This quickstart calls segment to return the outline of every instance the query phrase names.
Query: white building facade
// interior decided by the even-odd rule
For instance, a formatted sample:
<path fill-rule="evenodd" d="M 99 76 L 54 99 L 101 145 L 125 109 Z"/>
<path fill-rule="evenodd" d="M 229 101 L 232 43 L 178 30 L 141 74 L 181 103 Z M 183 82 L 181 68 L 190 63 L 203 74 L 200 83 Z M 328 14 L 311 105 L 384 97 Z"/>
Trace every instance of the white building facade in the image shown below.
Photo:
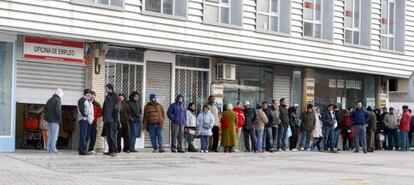
<path fill-rule="evenodd" d="M 210 94 L 216 95 L 221 103 L 233 103 L 246 100 L 257 103 L 274 99 L 286 98 L 290 104 L 297 103 L 303 107 L 309 103 L 321 106 L 332 103 L 342 108 L 352 106 L 358 101 L 373 107 L 387 106 L 387 87 L 389 78 L 408 78 L 414 69 L 414 0 L 408 0 L 5 0 L 0 5 L 0 75 L 2 75 L 0 108 L 1 112 L 0 123 L 0 151 L 13 151 L 25 142 L 23 123 L 29 112 L 37 112 L 58 87 L 64 89 L 66 95 L 63 100 L 65 115 L 69 121 L 75 110 L 76 100 L 81 96 L 83 88 L 91 88 L 97 92 L 98 101 L 103 102 L 105 83 L 113 83 L 117 92 L 128 94 L 132 91 L 138 91 L 142 96 L 143 106 L 151 93 L 157 94 L 161 103 L 165 106 L 174 101 L 175 94 L 183 94 L 187 102 L 196 102 L 199 109 Z M 67 142 L 65 147 L 76 148 L 76 124 L 68 121 L 60 134 Z M 138 148 L 150 144 L 144 134 Z M 169 143 L 169 131 L 165 129 L 166 143 Z"/>

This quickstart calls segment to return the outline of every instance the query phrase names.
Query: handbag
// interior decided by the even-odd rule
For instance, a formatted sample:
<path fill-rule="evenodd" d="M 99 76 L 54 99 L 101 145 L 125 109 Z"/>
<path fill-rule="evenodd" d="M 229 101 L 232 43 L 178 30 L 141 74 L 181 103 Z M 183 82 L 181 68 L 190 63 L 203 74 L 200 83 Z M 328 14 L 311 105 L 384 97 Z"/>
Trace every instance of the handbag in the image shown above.
<path fill-rule="evenodd" d="M 292 136 L 292 131 L 290 126 L 288 126 L 287 133 L 286 134 L 288 138 Z"/>
<path fill-rule="evenodd" d="M 226 117 L 222 117 L 221 120 L 221 127 L 224 128 L 228 128 L 229 124 L 229 122 L 227 118 Z"/>

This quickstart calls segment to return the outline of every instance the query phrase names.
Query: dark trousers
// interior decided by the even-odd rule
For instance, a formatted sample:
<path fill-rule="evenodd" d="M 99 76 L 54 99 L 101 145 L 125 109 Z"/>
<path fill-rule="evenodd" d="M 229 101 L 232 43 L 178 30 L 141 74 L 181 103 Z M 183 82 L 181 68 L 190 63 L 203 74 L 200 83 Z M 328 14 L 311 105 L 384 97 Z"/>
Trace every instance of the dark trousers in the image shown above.
<path fill-rule="evenodd" d="M 268 126 L 270 127 L 265 127 L 264 131 L 263 142 L 263 150 L 268 151 L 270 151 L 273 147 L 273 137 L 272 128 L 274 127 L 272 127 Z"/>
<path fill-rule="evenodd" d="M 88 151 L 88 142 L 90 130 L 90 125 L 88 121 L 86 120 L 80 120 L 79 123 L 80 132 L 79 145 L 79 152 L 80 152 L 84 153 Z"/>
<path fill-rule="evenodd" d="M 388 149 L 391 150 L 392 150 L 394 146 L 396 150 L 397 148 L 398 150 L 398 130 L 396 129 L 387 129 L 387 133 L 388 145 Z"/>
<path fill-rule="evenodd" d="M 272 127 L 273 144 L 273 148 L 276 149 L 277 149 L 278 141 L 278 129 L 279 131 L 278 127 Z"/>
<path fill-rule="evenodd" d="M 243 133 L 245 144 L 245 148 L 247 153 L 248 152 L 257 151 L 256 145 L 256 141 L 255 130 L 254 128 L 252 129 L 243 129 Z"/>
<path fill-rule="evenodd" d="M 122 125 L 122 128 L 118 128 L 119 130 L 118 129 L 117 146 L 118 152 L 121 152 L 122 148 L 121 142 L 121 138 L 123 138 L 123 151 L 126 152 L 128 150 L 130 150 L 130 143 L 129 145 L 130 139 L 130 128 L 129 124 L 124 124 L 126 125 Z"/>
<path fill-rule="evenodd" d="M 95 143 L 96 145 L 97 129 L 97 125 L 98 124 L 94 123 L 90 126 L 89 142 L 89 147 L 88 151 L 94 151 Z"/>
<path fill-rule="evenodd" d="M 107 129 L 105 129 L 105 136 L 107 137 L 107 141 L 109 149 L 109 153 L 116 153 L 117 151 L 117 133 L 118 135 L 117 124 L 119 123 L 115 122 L 108 122 L 110 123 L 105 123 Z"/>
<path fill-rule="evenodd" d="M 353 143 L 351 142 L 353 142 L 351 138 L 351 132 L 348 132 L 348 130 L 351 131 L 353 130 L 351 128 L 349 129 L 342 130 L 343 142 L 343 150 L 347 150 L 351 149 L 352 151 L 353 147 Z"/>
<path fill-rule="evenodd" d="M 374 149 L 375 143 L 375 131 L 371 130 L 367 130 L 367 149 L 371 151 Z"/>
<path fill-rule="evenodd" d="M 219 128 L 218 126 L 214 126 L 212 130 L 213 134 L 212 139 L 213 140 L 210 147 L 211 148 L 210 151 L 217 151 L 219 142 Z"/>
<path fill-rule="evenodd" d="M 292 136 L 289 139 L 289 149 L 292 150 L 296 148 L 298 139 L 298 128 L 294 126 L 295 127 L 291 127 Z"/>

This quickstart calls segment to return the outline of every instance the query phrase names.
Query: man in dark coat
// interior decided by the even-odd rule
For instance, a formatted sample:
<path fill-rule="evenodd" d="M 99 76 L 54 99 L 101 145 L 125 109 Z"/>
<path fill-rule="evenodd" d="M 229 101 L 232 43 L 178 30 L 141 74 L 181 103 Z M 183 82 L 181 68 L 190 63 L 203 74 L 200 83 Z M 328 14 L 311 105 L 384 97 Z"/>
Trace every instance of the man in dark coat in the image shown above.
<path fill-rule="evenodd" d="M 133 152 L 137 152 L 135 149 L 136 138 L 140 136 L 139 135 L 141 127 L 141 119 L 142 113 L 141 106 L 139 102 L 139 96 L 138 92 L 133 91 L 135 92 L 132 92 L 127 103 L 127 108 L 129 120 L 130 132 L 130 151 Z"/>
<path fill-rule="evenodd" d="M 333 153 L 334 153 L 338 152 L 334 149 L 334 142 L 335 138 L 334 137 L 335 133 L 335 129 L 338 125 L 335 112 L 334 111 L 334 106 L 335 105 L 331 104 L 328 106 L 328 110 L 323 113 L 322 118 L 323 126 L 323 130 L 324 136 L 323 134 L 324 144 L 324 149 L 325 151 L 329 150 Z"/>
<path fill-rule="evenodd" d="M 114 91 L 113 85 L 111 84 L 107 84 L 105 88 L 106 94 L 107 92 L 103 106 L 103 118 L 106 135 L 109 148 L 109 152 L 103 154 L 107 155 L 111 155 L 112 157 L 116 156 L 117 152 L 117 126 L 119 119 L 119 109 L 118 96 Z"/>
<path fill-rule="evenodd" d="M 56 148 L 56 144 L 58 136 L 59 130 L 59 126 L 62 122 L 62 115 L 61 98 L 63 98 L 63 90 L 61 89 L 57 89 L 55 94 L 48 100 L 44 108 L 44 112 L 45 118 L 44 118 L 48 123 L 48 129 L 49 135 L 47 145 L 47 149 L 48 153 L 57 153 L 58 151 Z"/>
<path fill-rule="evenodd" d="M 243 127 L 243 133 L 244 137 L 245 145 L 246 152 L 250 152 L 252 151 L 257 152 L 256 144 L 255 129 L 255 123 L 257 116 L 256 111 L 255 109 L 251 107 L 251 105 L 249 101 L 246 101 L 245 104 L 244 114 L 245 116 L 245 123 Z"/>
<path fill-rule="evenodd" d="M 278 144 L 277 146 L 278 150 L 286 150 L 286 142 L 287 132 L 289 125 L 289 116 L 287 108 L 287 106 L 285 98 L 281 98 L 280 100 L 279 113 L 281 123 L 280 124 L 278 128 Z"/>
<path fill-rule="evenodd" d="M 123 94 L 119 94 L 118 98 L 119 104 L 119 118 L 117 144 L 117 151 L 120 153 L 122 151 L 126 153 L 130 153 L 130 134 L 129 117 L 127 109 L 127 105 L 125 101 L 125 97 Z M 123 138 L 123 150 L 122 147 L 121 142 L 121 138 Z"/>

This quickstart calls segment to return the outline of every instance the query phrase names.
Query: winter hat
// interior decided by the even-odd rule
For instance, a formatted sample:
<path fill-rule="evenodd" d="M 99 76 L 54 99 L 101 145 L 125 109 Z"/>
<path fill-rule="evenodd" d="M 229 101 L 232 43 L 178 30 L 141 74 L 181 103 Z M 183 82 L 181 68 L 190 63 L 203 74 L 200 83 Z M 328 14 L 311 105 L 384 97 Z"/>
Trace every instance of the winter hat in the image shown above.
<path fill-rule="evenodd" d="M 57 95 L 61 98 L 63 98 L 64 94 L 62 89 L 60 88 L 58 88 L 55 93 Z"/>
<path fill-rule="evenodd" d="M 226 108 L 226 110 L 233 110 L 233 105 L 232 104 L 228 104 Z"/>
<path fill-rule="evenodd" d="M 249 101 L 245 101 L 245 105 L 250 105 L 250 102 Z"/>
<path fill-rule="evenodd" d="M 294 107 L 299 107 L 299 105 L 298 104 L 294 104 Z"/>
<path fill-rule="evenodd" d="M 368 106 L 367 111 L 372 111 L 372 110 L 371 106 Z"/>
<path fill-rule="evenodd" d="M 256 109 L 261 109 L 262 107 L 263 106 L 259 103 L 256 104 Z"/>
<path fill-rule="evenodd" d="M 156 98 L 156 95 L 154 94 L 150 94 L 149 98 L 150 100 L 151 101 Z"/>
<path fill-rule="evenodd" d="M 308 110 L 310 108 L 313 109 L 313 105 L 312 104 L 308 104 L 307 107 Z"/>

